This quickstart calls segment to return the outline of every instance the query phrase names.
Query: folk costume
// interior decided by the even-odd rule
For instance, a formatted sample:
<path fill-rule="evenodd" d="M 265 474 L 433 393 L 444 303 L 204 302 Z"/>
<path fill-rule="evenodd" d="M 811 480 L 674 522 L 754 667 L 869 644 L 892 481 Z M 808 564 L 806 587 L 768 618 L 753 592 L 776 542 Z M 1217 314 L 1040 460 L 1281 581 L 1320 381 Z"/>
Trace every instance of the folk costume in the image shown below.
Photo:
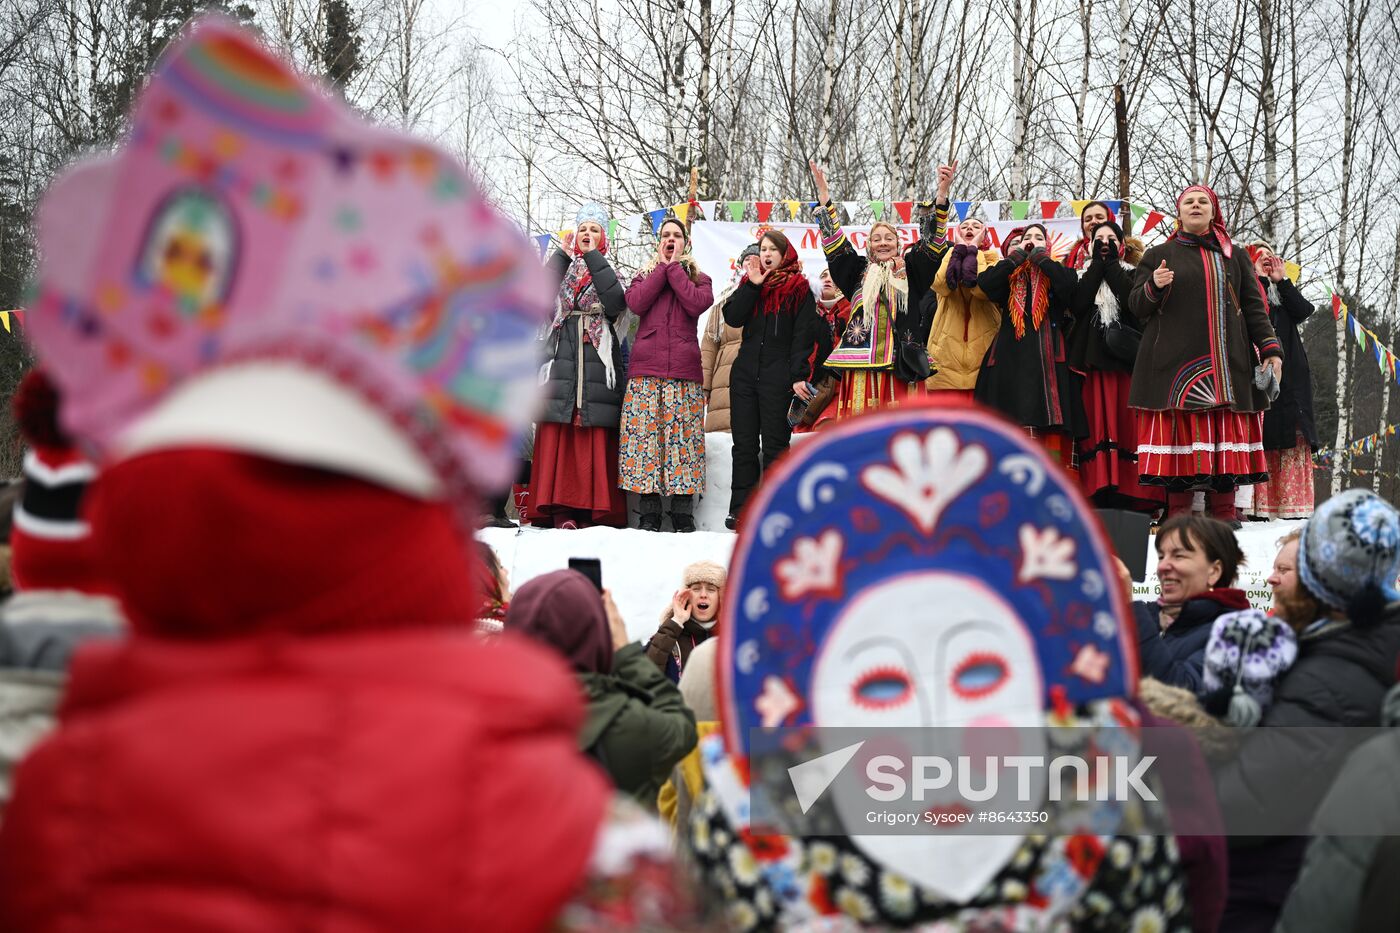
<path fill-rule="evenodd" d="M 1217 195 L 1205 185 L 1188 187 L 1177 200 L 1178 213 L 1186 193 L 1204 191 L 1215 208 L 1209 231 L 1195 235 L 1179 227 L 1166 242 L 1148 249 L 1136 272 L 1128 306 L 1144 327 L 1132 377 L 1129 403 L 1136 411 L 1140 481 L 1166 488 L 1170 513 L 1188 510 L 1191 490 L 1208 490 L 1211 514 L 1234 519 L 1234 488 L 1267 480 L 1267 469 L 1263 453 L 1261 416 L 1269 404 L 1264 392 L 1253 384 L 1255 370 L 1262 360 L 1283 355 L 1246 251 L 1235 248 L 1222 221 Z M 1172 285 L 1160 290 L 1153 283 L 1153 273 L 1164 260 L 1175 275 Z"/>
<path fill-rule="evenodd" d="M 1080 390 L 1066 363 L 1064 331 L 1077 282 L 1073 273 L 1051 257 L 1044 248 L 1026 252 L 1010 233 L 1005 243 L 1016 243 L 1007 253 L 1007 257 L 978 276 L 977 286 L 1002 309 L 1000 329 L 987 350 L 974 390 L 975 399 L 1002 412 L 1039 439 L 1055 460 L 1068 470 L 1073 470 L 1076 439 L 1087 433 Z"/>
<path fill-rule="evenodd" d="M 944 237 L 948 205 L 942 201 L 920 219 L 921 238 L 903 254 L 903 269 L 897 261 L 875 262 L 856 251 L 840 224 L 834 203 L 817 206 L 812 212 L 820 227 L 824 254 L 834 283 L 849 298 L 851 311 L 844 331 L 824 365 L 841 376 L 836 402 L 835 417 L 837 421 L 863 412 L 898 407 L 910 394 L 923 395 L 923 382 L 905 382 L 895 375 L 895 361 L 904 343 L 913 341 L 921 348 L 927 344 L 929 323 L 919 313 L 920 303 L 931 287 L 941 258 L 947 247 Z M 882 226 L 899 233 L 893 225 L 881 221 L 871 229 Z"/>

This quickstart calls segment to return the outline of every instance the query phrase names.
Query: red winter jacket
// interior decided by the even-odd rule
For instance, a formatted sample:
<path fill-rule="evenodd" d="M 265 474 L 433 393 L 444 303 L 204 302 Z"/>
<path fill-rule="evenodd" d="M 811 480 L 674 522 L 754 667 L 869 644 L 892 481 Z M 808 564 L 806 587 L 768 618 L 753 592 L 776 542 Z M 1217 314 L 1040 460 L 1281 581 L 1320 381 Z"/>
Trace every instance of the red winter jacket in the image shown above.
<path fill-rule="evenodd" d="M 576 747 L 584 706 L 575 677 L 554 654 L 506 634 L 487 642 L 469 624 L 480 605 L 470 558 L 446 504 L 422 502 L 346 476 L 224 451 L 172 450 L 141 455 L 107 468 L 93 490 L 92 524 L 96 548 L 118 587 L 134 633 L 126 642 L 90 645 L 75 656 L 57 730 L 18 768 L 14 797 L 0 830 L 0 927 L 8 933 L 195 931 L 532 931 L 551 921 L 580 886 L 612 794 L 606 778 Z"/>
<path fill-rule="evenodd" d="M 228 641 L 216 646 L 134 638 L 130 643 L 88 648 L 76 659 L 59 731 L 21 765 L 20 793 L 0 832 L 0 913 L 10 931 L 390 931 L 535 930 L 551 919 L 580 883 L 610 792 L 603 776 L 578 758 L 575 736 L 584 712 L 574 679 L 550 653 L 507 634 L 487 644 L 466 630 Z"/>

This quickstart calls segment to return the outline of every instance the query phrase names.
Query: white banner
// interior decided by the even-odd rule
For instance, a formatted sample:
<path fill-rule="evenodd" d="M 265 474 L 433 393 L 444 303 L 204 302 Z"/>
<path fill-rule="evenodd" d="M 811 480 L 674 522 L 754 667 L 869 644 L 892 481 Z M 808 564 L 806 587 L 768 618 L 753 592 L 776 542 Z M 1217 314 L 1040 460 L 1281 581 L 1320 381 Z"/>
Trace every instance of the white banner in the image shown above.
<path fill-rule="evenodd" d="M 814 224 L 774 223 L 770 224 L 696 221 L 691 228 L 693 254 L 702 271 L 711 276 L 716 296 L 734 280 L 736 258 L 745 246 L 756 241 L 763 231 L 773 229 L 782 232 L 795 247 L 814 290 L 820 273 L 826 266 L 818 227 Z M 1075 217 L 1045 221 L 996 221 L 989 224 L 994 245 L 999 248 L 1003 236 L 1012 229 L 1034 222 L 1043 223 L 1049 234 L 1049 249 L 1056 259 L 1064 259 L 1079 235 L 1080 223 Z M 863 253 L 869 229 L 868 225 L 843 227 L 854 248 Z M 913 225 L 900 225 L 901 243 L 906 249 L 918 239 L 918 228 Z"/>

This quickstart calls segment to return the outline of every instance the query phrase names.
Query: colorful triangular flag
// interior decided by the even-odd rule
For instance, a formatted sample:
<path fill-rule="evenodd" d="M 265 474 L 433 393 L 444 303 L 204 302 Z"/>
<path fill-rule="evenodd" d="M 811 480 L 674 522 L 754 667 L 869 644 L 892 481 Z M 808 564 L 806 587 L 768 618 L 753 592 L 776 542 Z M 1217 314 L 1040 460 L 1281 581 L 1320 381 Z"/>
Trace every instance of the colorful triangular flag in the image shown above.
<path fill-rule="evenodd" d="M 856 212 L 859 207 L 859 202 L 851 201 L 845 201 L 840 203 L 845 212 L 849 222 L 854 222 Z"/>
<path fill-rule="evenodd" d="M 690 206 L 689 202 L 673 205 L 672 210 L 677 218 L 684 226 L 687 222 L 687 217 L 689 216 Z"/>
<path fill-rule="evenodd" d="M 1058 201 L 1042 200 L 1040 203 L 1042 219 L 1052 219 L 1062 202 Z"/>
<path fill-rule="evenodd" d="M 757 201 L 755 205 L 758 223 L 767 223 L 771 215 L 775 202 L 769 201 Z"/>
<path fill-rule="evenodd" d="M 718 219 L 717 214 L 718 206 L 720 202 L 716 200 L 700 201 L 699 203 L 700 209 L 705 219 L 713 221 Z"/>
<path fill-rule="evenodd" d="M 746 208 L 746 202 L 740 201 L 728 201 L 726 204 L 732 222 L 741 222 Z"/>
<path fill-rule="evenodd" d="M 1285 273 L 1291 282 L 1296 285 L 1301 274 L 1301 267 L 1299 263 L 1286 260 L 1284 262 Z"/>
<path fill-rule="evenodd" d="M 1123 207 L 1125 202 L 1121 200 L 1109 200 L 1105 202 L 1116 220 L 1121 218 Z"/>
<path fill-rule="evenodd" d="M 869 201 L 868 206 L 876 221 L 883 219 L 886 204 L 882 201 Z"/>
<path fill-rule="evenodd" d="M 897 201 L 893 203 L 893 207 L 904 224 L 910 224 L 912 221 L 912 215 L 913 201 Z"/>
<path fill-rule="evenodd" d="M 1000 221 L 1000 213 L 1001 201 L 981 201 L 978 206 L 984 220 L 988 222 Z"/>
<path fill-rule="evenodd" d="M 7 333 L 11 333 L 11 327 L 10 316 L 11 312 L 7 311 L 0 312 L 0 325 L 1 323 Z"/>
<path fill-rule="evenodd" d="M 1135 222 L 1140 221 L 1148 212 L 1148 207 L 1134 203 L 1129 205 L 1132 216 Z"/>
<path fill-rule="evenodd" d="M 1010 202 L 1010 211 L 1012 220 L 1023 220 L 1027 218 L 1029 210 L 1030 202 L 1023 200 L 1018 201 L 1014 200 Z"/>
<path fill-rule="evenodd" d="M 667 212 L 665 208 L 658 208 L 647 213 L 651 223 L 652 229 L 654 234 L 659 234 L 660 225 L 665 219 Z"/>
<path fill-rule="evenodd" d="M 1153 229 L 1165 219 L 1163 214 L 1154 210 L 1148 212 L 1142 231 L 1145 235 Z"/>
<path fill-rule="evenodd" d="M 796 200 L 786 200 L 784 204 L 788 212 L 789 219 L 794 220 L 799 220 L 800 201 Z"/>
<path fill-rule="evenodd" d="M 1071 203 L 1072 210 L 1075 217 L 1079 217 L 1087 206 L 1091 203 L 1091 199 L 1082 199 L 1080 200 L 1072 200 Z"/>
<path fill-rule="evenodd" d="M 954 201 L 952 205 L 958 222 L 969 218 L 972 201 Z"/>
<path fill-rule="evenodd" d="M 619 222 L 617 219 L 609 219 L 607 227 L 607 236 L 610 241 L 616 241 Z"/>

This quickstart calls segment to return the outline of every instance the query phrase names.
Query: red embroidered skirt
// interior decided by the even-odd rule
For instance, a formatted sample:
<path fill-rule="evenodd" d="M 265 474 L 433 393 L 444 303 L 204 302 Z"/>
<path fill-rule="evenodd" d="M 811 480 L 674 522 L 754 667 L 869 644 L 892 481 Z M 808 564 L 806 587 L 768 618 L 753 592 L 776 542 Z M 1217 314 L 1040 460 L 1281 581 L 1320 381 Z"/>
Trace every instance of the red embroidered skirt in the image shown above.
<path fill-rule="evenodd" d="M 912 384 L 896 379 L 892 370 L 846 369 L 841 371 L 841 379 L 834 407 L 834 416 L 837 421 L 865 412 L 897 407 L 911 395 L 923 395 L 925 391 L 923 383 Z"/>
<path fill-rule="evenodd" d="M 590 513 L 593 523 L 618 527 L 627 526 L 626 496 L 619 488 L 617 480 L 619 436 L 618 428 L 588 427 L 579 424 L 579 414 L 575 411 L 573 424 L 542 422 L 537 425 L 532 465 L 530 502 L 533 514 L 547 518 L 563 508 Z"/>
<path fill-rule="evenodd" d="M 1084 374 L 1083 399 L 1090 433 L 1078 443 L 1079 476 L 1086 496 L 1115 497 L 1119 505 L 1130 508 L 1155 509 L 1164 499 L 1161 487 L 1143 486 L 1139 480 L 1137 422 L 1135 412 L 1128 405 L 1131 373 L 1092 370 Z"/>
<path fill-rule="evenodd" d="M 1170 493 L 1200 489 L 1224 492 L 1239 487 L 1268 481 L 1267 468 L 1262 447 L 1262 415 L 1258 413 L 1238 413 L 1224 407 L 1205 410 L 1136 411 L 1140 483 L 1165 487 Z"/>

